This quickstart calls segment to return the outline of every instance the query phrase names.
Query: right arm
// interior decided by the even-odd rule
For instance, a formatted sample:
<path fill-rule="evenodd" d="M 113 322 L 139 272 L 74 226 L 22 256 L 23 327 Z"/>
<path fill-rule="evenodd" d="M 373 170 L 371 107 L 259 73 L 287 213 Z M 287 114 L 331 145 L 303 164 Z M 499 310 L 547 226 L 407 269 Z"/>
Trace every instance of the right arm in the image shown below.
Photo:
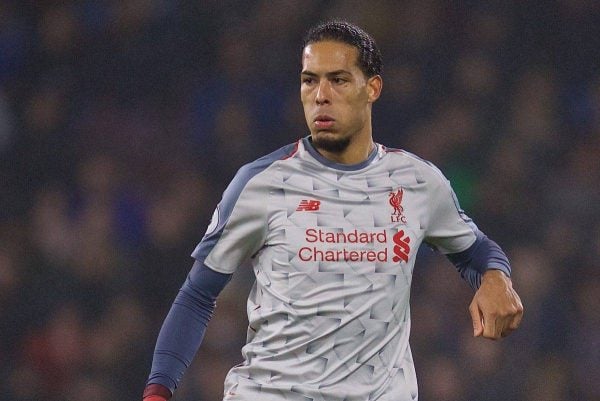
<path fill-rule="evenodd" d="M 170 398 L 197 351 L 204 336 L 209 321 L 215 308 L 217 296 L 231 278 L 232 274 L 219 273 L 207 267 L 201 261 L 196 261 L 193 266 L 185 282 L 174 301 L 160 331 L 155 348 L 151 372 L 144 393 L 144 398 L 148 401 L 153 399 L 148 397 L 162 397 L 166 400 Z M 158 401 L 162 398 L 154 398 Z"/>
<path fill-rule="evenodd" d="M 260 160 L 243 167 L 229 185 L 216 209 L 206 233 L 192 254 L 196 261 L 173 303 L 160 331 L 155 348 L 151 371 L 143 396 L 148 401 L 163 401 L 169 399 L 198 350 L 215 307 L 217 297 L 240 264 L 258 251 L 264 245 L 267 222 L 266 215 L 265 188 L 260 184 L 253 185 L 249 182 L 270 164 Z"/>

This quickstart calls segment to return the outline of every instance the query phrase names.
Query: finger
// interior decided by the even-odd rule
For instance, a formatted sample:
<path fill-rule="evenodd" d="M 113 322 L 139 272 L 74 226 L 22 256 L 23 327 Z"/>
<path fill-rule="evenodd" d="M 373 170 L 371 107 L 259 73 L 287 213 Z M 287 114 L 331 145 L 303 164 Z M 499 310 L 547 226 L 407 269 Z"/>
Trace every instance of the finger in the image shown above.
<path fill-rule="evenodd" d="M 518 298 L 514 308 L 514 309 L 502 319 L 498 319 L 502 327 L 501 332 L 501 336 L 504 337 L 508 336 L 508 335 L 519 327 L 523 314 L 523 308 Z"/>
<path fill-rule="evenodd" d="M 521 313 L 513 319 L 510 326 L 513 330 L 518 328 L 520 326 L 522 319 L 522 313 Z"/>
<path fill-rule="evenodd" d="M 483 320 L 483 338 L 496 339 L 500 338 L 500 331 L 497 330 L 498 326 L 497 324 L 495 315 L 484 315 Z"/>
<path fill-rule="evenodd" d="M 499 330 L 500 336 L 501 337 L 505 337 L 509 335 L 514 329 L 512 328 L 513 320 L 514 316 L 511 316 L 502 320 L 501 322 L 497 323 L 497 326 Z"/>
<path fill-rule="evenodd" d="M 507 326 L 507 328 L 511 330 L 512 331 L 516 330 L 520 325 L 522 318 L 522 314 L 520 314 L 513 317 Z"/>
<path fill-rule="evenodd" d="M 478 307 L 475 302 L 472 302 L 469 307 L 469 311 L 471 316 L 473 328 L 473 334 L 475 338 L 482 335 L 484 330 L 482 322 L 482 318 L 481 313 Z"/>
<path fill-rule="evenodd" d="M 519 301 L 519 304 L 517 308 L 517 312 L 513 317 L 512 321 L 510 323 L 509 327 L 513 330 L 517 329 L 520 325 L 523 315 L 523 307 L 521 303 Z"/>

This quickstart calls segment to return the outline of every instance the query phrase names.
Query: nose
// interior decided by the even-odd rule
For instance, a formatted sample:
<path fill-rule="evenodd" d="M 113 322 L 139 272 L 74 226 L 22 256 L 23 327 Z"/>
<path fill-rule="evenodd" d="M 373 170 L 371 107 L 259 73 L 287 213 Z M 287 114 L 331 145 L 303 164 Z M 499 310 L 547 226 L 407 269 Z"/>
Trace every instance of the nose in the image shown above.
<path fill-rule="evenodd" d="M 329 104 L 331 101 L 331 92 L 330 83 L 326 80 L 322 80 L 319 84 L 317 89 L 316 98 L 315 98 L 317 105 Z"/>

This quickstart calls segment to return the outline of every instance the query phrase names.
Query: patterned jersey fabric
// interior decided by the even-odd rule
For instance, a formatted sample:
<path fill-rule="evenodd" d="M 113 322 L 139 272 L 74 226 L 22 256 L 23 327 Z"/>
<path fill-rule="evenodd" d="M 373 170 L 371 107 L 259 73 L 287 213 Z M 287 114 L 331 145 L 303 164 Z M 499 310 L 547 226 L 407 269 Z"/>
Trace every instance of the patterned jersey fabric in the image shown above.
<path fill-rule="evenodd" d="M 476 240 L 476 226 L 461 212 L 449 183 L 434 166 L 404 151 L 390 149 L 378 144 L 365 162 L 352 166 L 336 164 L 322 157 L 312 146 L 307 137 L 241 168 L 223 196 L 206 234 L 192 255 L 214 271 L 231 274 L 247 259 L 251 258 L 256 280 L 248 299 L 248 338 L 243 350 L 244 363 L 231 369 L 225 383 L 224 400 L 265 401 L 285 400 L 322 401 L 411 401 L 417 399 L 417 383 L 409 344 L 410 320 L 409 296 L 413 269 L 418 247 L 424 241 L 444 254 L 464 251 Z"/>

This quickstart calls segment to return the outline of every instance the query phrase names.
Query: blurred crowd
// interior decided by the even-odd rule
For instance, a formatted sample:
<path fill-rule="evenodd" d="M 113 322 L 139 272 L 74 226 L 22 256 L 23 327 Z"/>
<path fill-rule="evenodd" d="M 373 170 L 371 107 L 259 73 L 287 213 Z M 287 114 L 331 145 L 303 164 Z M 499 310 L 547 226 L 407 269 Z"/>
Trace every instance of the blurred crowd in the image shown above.
<path fill-rule="evenodd" d="M 0 393 L 5 401 L 77 401 L 141 399 L 158 330 L 193 261 L 189 255 L 203 235 L 217 201 L 236 170 L 244 163 L 308 134 L 299 100 L 300 41 L 308 26 L 335 16 L 360 24 L 376 38 L 384 57 L 384 92 L 374 107 L 374 137 L 380 143 L 406 149 L 438 165 L 450 179 L 465 210 L 485 232 L 503 246 L 512 262 L 514 284 L 526 308 L 521 329 L 499 343 L 473 338 L 467 308 L 473 293 L 445 258 L 424 248 L 416 265 L 412 295 L 412 347 L 423 401 L 591 401 L 600 399 L 600 5 L 593 0 L 449 2 L 440 0 L 376 1 L 261 1 L 107 0 L 37 1 L 1 0 L 0 5 Z M 224 374 L 240 360 L 246 329 L 245 300 L 253 279 L 251 269 L 243 266 L 222 294 L 202 347 L 176 393 L 175 400 L 220 401 Z"/>

